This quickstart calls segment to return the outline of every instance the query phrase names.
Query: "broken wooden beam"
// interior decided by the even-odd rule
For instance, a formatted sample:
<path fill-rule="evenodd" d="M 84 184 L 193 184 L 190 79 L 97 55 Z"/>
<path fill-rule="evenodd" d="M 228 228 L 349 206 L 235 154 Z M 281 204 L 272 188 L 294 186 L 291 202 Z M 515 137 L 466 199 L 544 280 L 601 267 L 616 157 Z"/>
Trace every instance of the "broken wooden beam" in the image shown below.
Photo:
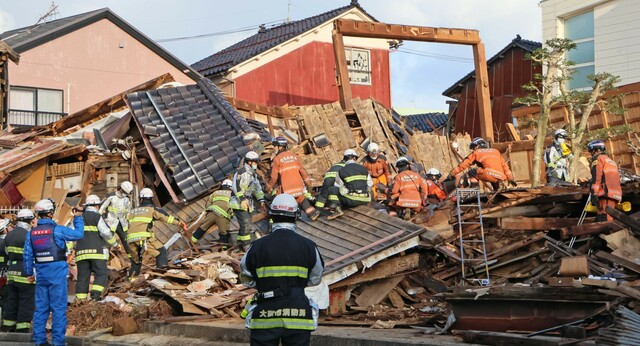
<path fill-rule="evenodd" d="M 505 217 L 499 219 L 499 226 L 504 230 L 532 230 L 536 231 L 553 230 L 559 230 L 567 227 L 574 226 L 578 224 L 579 219 L 575 218 L 562 218 L 528 217 Z"/>
<path fill-rule="evenodd" d="M 603 221 L 601 222 L 586 223 L 581 225 L 576 225 L 568 227 L 562 230 L 562 239 L 568 239 L 572 237 L 578 237 L 588 235 L 593 235 L 608 232 L 613 232 L 621 230 L 623 226 L 616 222 Z"/>
<path fill-rule="evenodd" d="M 636 235 L 640 236 L 640 220 L 634 218 L 614 208 L 608 207 L 606 209 L 607 213 L 615 219 L 628 226 L 631 231 Z"/>
<path fill-rule="evenodd" d="M 606 260 L 612 263 L 616 263 L 627 269 L 640 274 L 640 265 L 637 264 L 622 257 L 617 256 L 603 251 L 598 251 L 594 254 L 597 258 Z"/>

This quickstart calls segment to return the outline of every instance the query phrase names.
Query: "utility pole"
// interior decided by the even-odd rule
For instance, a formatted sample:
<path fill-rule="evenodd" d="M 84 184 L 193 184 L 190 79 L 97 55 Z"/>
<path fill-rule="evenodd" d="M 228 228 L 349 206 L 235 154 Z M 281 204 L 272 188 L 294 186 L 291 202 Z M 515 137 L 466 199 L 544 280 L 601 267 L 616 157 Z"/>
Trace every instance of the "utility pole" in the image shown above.
<path fill-rule="evenodd" d="M 289 0 L 288 3 L 288 8 L 287 13 L 288 11 L 287 18 L 286 22 L 289 23 L 291 22 L 291 0 Z"/>

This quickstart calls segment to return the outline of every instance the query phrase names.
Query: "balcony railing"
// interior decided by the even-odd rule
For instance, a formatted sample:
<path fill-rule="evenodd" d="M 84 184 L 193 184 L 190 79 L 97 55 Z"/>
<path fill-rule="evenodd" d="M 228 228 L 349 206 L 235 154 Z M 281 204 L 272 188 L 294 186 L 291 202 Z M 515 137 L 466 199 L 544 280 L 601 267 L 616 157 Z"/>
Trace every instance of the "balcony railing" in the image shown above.
<path fill-rule="evenodd" d="M 9 109 L 8 114 L 8 124 L 14 126 L 37 126 L 46 125 L 56 121 L 67 115 L 67 113 L 47 112 L 23 110 Z"/>

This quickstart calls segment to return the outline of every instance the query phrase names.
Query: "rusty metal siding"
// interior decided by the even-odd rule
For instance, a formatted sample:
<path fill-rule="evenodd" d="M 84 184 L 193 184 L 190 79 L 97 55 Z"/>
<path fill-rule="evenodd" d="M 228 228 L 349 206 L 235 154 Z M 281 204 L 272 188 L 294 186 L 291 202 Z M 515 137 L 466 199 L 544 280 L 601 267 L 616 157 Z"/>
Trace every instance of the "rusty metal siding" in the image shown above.
<path fill-rule="evenodd" d="M 332 43 L 312 42 L 298 49 L 235 79 L 236 93 L 236 98 L 242 100 L 270 106 L 295 105 L 309 105 L 331 103 L 339 100 L 336 82 L 335 62 Z M 358 97 L 362 99 L 374 98 L 389 109 L 391 105 L 389 62 L 389 52 L 385 50 L 370 49 L 370 59 L 372 78 L 372 85 L 352 85 L 353 97 Z"/>

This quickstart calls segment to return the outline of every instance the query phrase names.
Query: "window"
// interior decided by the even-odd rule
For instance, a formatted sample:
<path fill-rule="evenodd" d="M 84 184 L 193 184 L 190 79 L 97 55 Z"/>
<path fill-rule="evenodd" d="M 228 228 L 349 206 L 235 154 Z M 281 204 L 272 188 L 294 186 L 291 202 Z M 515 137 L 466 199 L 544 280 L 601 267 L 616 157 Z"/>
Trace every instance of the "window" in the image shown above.
<path fill-rule="evenodd" d="M 353 84 L 371 85 L 370 51 L 369 50 L 353 48 L 345 48 L 347 64 L 350 82 Z"/>
<path fill-rule="evenodd" d="M 591 85 L 591 81 L 587 79 L 587 75 L 595 74 L 595 68 L 594 23 L 594 19 L 593 10 L 567 18 L 564 22 L 564 37 L 570 39 L 576 43 L 576 49 L 569 51 L 566 56 L 567 60 L 573 61 L 576 65 L 571 68 L 575 71 L 572 78 L 568 83 L 569 88 L 574 89 L 589 88 Z"/>
<path fill-rule="evenodd" d="M 56 121 L 66 114 L 63 113 L 63 90 L 43 89 L 20 87 L 15 87 L 11 86 L 9 96 L 9 110 L 8 123 L 11 125 L 21 125 L 34 126 L 45 125 Z"/>

